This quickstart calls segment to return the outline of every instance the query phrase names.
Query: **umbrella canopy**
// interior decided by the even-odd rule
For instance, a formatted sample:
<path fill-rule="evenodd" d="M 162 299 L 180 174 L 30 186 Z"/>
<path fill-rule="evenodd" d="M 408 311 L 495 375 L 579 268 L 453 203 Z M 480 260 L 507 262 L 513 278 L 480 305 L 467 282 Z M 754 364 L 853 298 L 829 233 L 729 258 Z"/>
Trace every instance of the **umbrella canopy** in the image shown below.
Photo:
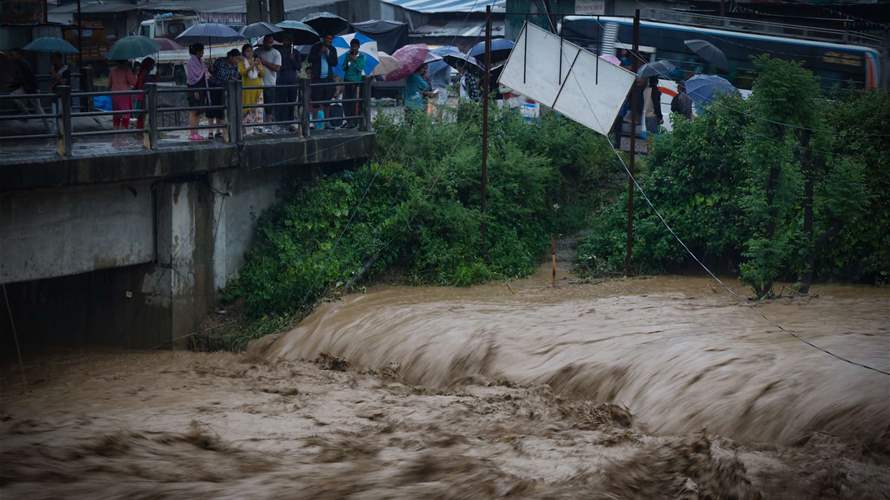
<path fill-rule="evenodd" d="M 601 59 L 617 66 L 621 66 L 621 61 L 616 56 L 612 55 L 601 55 L 600 58 Z"/>
<path fill-rule="evenodd" d="M 23 47 L 23 50 L 38 52 L 56 53 L 65 54 L 73 54 L 78 53 L 78 50 L 68 42 L 61 38 L 47 37 L 41 37 L 33 40 L 30 43 Z"/>
<path fill-rule="evenodd" d="M 289 40 L 296 45 L 306 45 L 313 44 L 319 41 L 320 37 L 319 33 L 310 26 L 302 22 L 293 20 L 285 20 L 274 25 L 283 30 L 275 34 L 276 38 Z"/>
<path fill-rule="evenodd" d="M 696 75 L 686 80 L 685 84 L 687 93 L 696 105 L 700 106 L 709 104 L 716 96 L 723 94 L 738 94 L 738 90 L 725 78 L 715 75 Z"/>
<path fill-rule="evenodd" d="M 429 64 L 431 63 L 443 61 L 442 57 L 432 52 L 429 52 L 426 57 L 424 61 L 424 64 Z"/>
<path fill-rule="evenodd" d="M 320 12 L 307 15 L 301 21 L 307 24 L 317 31 L 322 36 L 333 35 L 337 35 L 349 29 L 351 24 L 345 19 L 329 12 Z"/>
<path fill-rule="evenodd" d="M 244 39 L 242 35 L 227 25 L 216 23 L 199 23 L 190 27 L 175 38 L 181 43 L 189 44 L 194 43 L 209 43 L 207 44 L 232 42 Z"/>
<path fill-rule="evenodd" d="M 400 80 L 406 78 L 416 71 L 423 64 L 429 52 L 427 44 L 409 44 L 397 50 L 392 56 L 400 62 L 400 69 L 385 75 L 385 80 L 389 81 Z"/>
<path fill-rule="evenodd" d="M 363 22 L 354 23 L 353 28 L 357 31 L 377 41 L 378 50 L 385 51 L 390 54 L 399 48 L 408 43 L 409 28 L 406 23 L 400 22 L 381 20 L 371 20 Z"/>
<path fill-rule="evenodd" d="M 378 51 L 378 64 L 374 69 L 371 76 L 380 76 L 388 74 L 398 70 L 401 66 L 400 62 L 392 56 L 383 51 Z"/>
<path fill-rule="evenodd" d="M 161 51 L 172 50 L 181 50 L 185 47 L 168 38 L 156 38 L 152 40 L 159 46 Z"/>
<path fill-rule="evenodd" d="M 270 23 L 264 22 L 256 22 L 245 26 L 240 31 L 241 35 L 246 38 L 258 38 L 277 33 L 282 31 L 282 28 L 276 26 Z"/>
<path fill-rule="evenodd" d="M 641 78 L 657 77 L 668 78 L 671 73 L 676 69 L 674 65 L 668 61 L 664 60 L 647 63 L 638 69 L 637 76 Z"/>
<path fill-rule="evenodd" d="M 110 60 L 127 60 L 134 59 L 150 55 L 158 52 L 162 49 L 155 41 L 145 36 L 134 35 L 122 38 L 115 43 L 108 52 L 106 57 Z"/>
<path fill-rule="evenodd" d="M 453 54 L 449 53 L 442 56 L 445 63 L 458 70 L 469 70 L 481 74 L 484 70 L 481 63 L 475 58 L 464 54 Z"/>
<path fill-rule="evenodd" d="M 338 57 L 338 64 L 334 71 L 338 76 L 343 77 L 344 73 L 342 69 L 344 62 L 350 51 L 350 44 L 353 39 L 359 40 L 359 52 L 364 55 L 365 64 L 363 70 L 365 75 L 371 75 L 379 62 L 378 57 L 377 42 L 359 32 L 345 35 L 338 36 L 333 39 L 332 46 L 336 49 Z"/>
<path fill-rule="evenodd" d="M 444 46 L 431 50 L 431 54 L 433 54 L 439 59 L 428 64 L 428 75 L 433 87 L 446 87 L 450 82 L 450 76 L 452 67 L 444 60 L 444 56 L 449 55 L 460 57 L 464 56 L 457 47 L 451 46 Z"/>
<path fill-rule="evenodd" d="M 514 42 L 508 39 L 493 39 L 491 42 L 491 59 L 492 65 L 506 60 L 509 56 L 514 46 Z M 485 48 L 485 42 L 483 41 L 473 46 L 468 53 L 468 55 L 476 58 L 479 62 L 484 64 Z"/>
<path fill-rule="evenodd" d="M 722 50 L 721 50 L 711 43 L 704 40 L 696 39 L 684 41 L 684 44 L 701 58 L 710 63 L 723 70 L 728 70 L 728 62 L 726 57 Z"/>

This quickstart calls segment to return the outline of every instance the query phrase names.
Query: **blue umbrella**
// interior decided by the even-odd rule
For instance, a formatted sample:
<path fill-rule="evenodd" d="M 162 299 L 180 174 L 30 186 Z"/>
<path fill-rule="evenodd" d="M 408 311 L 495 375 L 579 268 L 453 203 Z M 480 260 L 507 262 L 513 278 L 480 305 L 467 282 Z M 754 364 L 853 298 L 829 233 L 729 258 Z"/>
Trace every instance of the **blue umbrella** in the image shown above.
<path fill-rule="evenodd" d="M 514 46 L 514 42 L 508 39 L 493 39 L 491 42 L 491 61 L 493 65 L 498 62 L 505 61 L 509 56 Z M 483 41 L 473 46 L 468 53 L 469 56 L 474 57 L 482 64 L 484 64 L 485 50 L 485 42 Z"/>
<path fill-rule="evenodd" d="M 451 66 L 444 60 L 444 56 L 449 55 L 456 57 L 462 57 L 463 55 L 457 47 L 451 46 L 443 46 L 432 50 L 431 52 L 442 59 L 428 64 L 428 76 L 431 82 L 434 87 L 447 87 L 450 81 Z"/>
<path fill-rule="evenodd" d="M 332 42 L 332 45 L 338 53 L 338 63 L 334 71 L 338 76 L 343 77 L 344 73 L 342 69 L 345 61 L 349 54 L 351 41 L 355 39 L 359 41 L 359 52 L 364 55 L 364 66 L 363 71 L 365 75 L 371 75 L 374 69 L 379 63 L 379 57 L 376 41 L 360 33 L 358 32 L 335 37 Z"/>
<path fill-rule="evenodd" d="M 31 41 L 30 43 L 23 47 L 23 50 L 38 52 L 69 54 L 74 54 L 78 52 L 76 48 L 64 39 L 51 37 L 41 37 Z"/>
<path fill-rule="evenodd" d="M 244 37 L 229 26 L 217 23 L 199 23 L 190 27 L 181 33 L 176 39 L 183 43 L 189 44 L 206 42 L 210 46 L 214 43 L 224 43 L 236 41 L 244 39 Z M 208 47 L 208 54 L 212 59 L 212 51 Z"/>
<path fill-rule="evenodd" d="M 638 77 L 642 78 L 659 77 L 667 79 L 676 68 L 673 64 L 666 60 L 660 60 L 653 62 L 647 63 L 640 67 L 637 73 Z"/>
<path fill-rule="evenodd" d="M 244 26 L 240 31 L 241 35 L 246 38 L 257 38 L 281 32 L 283 29 L 267 22 L 257 22 Z"/>
<path fill-rule="evenodd" d="M 707 105 L 717 96 L 723 94 L 739 94 L 738 90 L 725 78 L 715 75 L 696 75 L 686 80 L 685 84 L 687 93 L 696 105 L 701 106 Z"/>
<path fill-rule="evenodd" d="M 134 35 L 125 37 L 117 41 L 108 52 L 106 56 L 108 60 L 128 60 L 142 57 L 159 52 L 161 48 L 155 41 L 145 36 Z"/>

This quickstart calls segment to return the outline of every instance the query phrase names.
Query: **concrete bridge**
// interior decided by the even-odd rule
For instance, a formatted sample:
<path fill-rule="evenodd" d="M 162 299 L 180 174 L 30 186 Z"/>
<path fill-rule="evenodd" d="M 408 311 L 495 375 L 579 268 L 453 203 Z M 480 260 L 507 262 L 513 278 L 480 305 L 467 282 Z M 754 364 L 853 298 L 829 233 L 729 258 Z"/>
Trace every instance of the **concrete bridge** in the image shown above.
<path fill-rule="evenodd" d="M 0 282 L 6 286 L 19 336 L 26 343 L 107 344 L 138 348 L 182 345 L 215 301 L 216 293 L 236 276 L 250 245 L 258 217 L 293 185 L 323 171 L 348 167 L 367 160 L 372 154 L 375 134 L 367 130 L 339 130 L 301 135 L 283 135 L 236 141 L 174 144 L 152 149 L 69 149 L 66 155 L 30 152 L 28 146 L 0 144 Z M 0 295 L 0 337 L 6 345 L 10 326 Z"/>

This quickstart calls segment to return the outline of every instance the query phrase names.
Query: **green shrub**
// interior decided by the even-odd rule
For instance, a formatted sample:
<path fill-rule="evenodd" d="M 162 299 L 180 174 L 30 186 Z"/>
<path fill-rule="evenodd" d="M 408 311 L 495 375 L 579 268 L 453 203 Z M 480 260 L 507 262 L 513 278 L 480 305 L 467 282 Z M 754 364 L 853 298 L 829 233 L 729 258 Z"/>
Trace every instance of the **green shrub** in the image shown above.
<path fill-rule="evenodd" d="M 774 280 L 787 279 L 807 283 L 814 277 L 875 282 L 888 281 L 890 271 L 890 141 L 877 139 L 890 117 L 890 96 L 885 92 L 860 92 L 824 99 L 814 76 L 796 63 L 762 57 L 756 61 L 760 73 L 749 101 L 729 96 L 718 99 L 693 121 L 675 120 L 674 131 L 657 137 L 646 163 L 649 170 L 638 179 L 656 207 L 693 252 L 718 271 L 739 273 L 759 297 L 770 295 Z M 642 199 L 636 203 L 633 267 L 642 273 L 684 270 L 695 264 Z M 625 245 L 625 195 L 599 214 L 590 236 L 579 246 L 578 260 L 595 273 L 605 274 L 623 269 Z"/>
<path fill-rule="evenodd" d="M 261 218 L 255 243 L 236 282 L 225 293 L 231 299 L 243 298 L 246 312 L 253 318 L 307 312 L 323 296 L 372 279 L 388 269 L 397 267 L 411 283 L 464 286 L 486 281 L 527 275 L 535 269 L 553 233 L 578 229 L 613 188 L 607 172 L 615 167 L 615 159 L 603 138 L 554 114 L 546 114 L 539 123 L 525 124 L 517 112 L 492 110 L 487 207 L 483 215 L 480 190 L 481 139 L 479 106 L 463 105 L 455 122 L 435 122 L 419 114 L 406 123 L 397 123 L 382 116 L 375 124 L 377 139 L 375 159 L 369 165 L 296 186 L 292 195 Z M 485 224 L 484 238 L 479 225 Z"/>

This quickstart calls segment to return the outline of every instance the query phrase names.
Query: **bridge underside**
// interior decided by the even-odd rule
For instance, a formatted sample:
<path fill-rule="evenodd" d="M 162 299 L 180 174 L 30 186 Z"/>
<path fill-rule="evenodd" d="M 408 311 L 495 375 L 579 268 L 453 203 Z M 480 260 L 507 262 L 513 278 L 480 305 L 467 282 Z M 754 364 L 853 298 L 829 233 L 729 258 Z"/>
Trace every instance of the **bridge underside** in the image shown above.
<path fill-rule="evenodd" d="M 0 158 L 0 283 L 6 283 L 18 332 L 26 343 L 107 344 L 144 348 L 179 345 L 198 325 L 214 302 L 216 292 L 236 276 L 250 245 L 259 215 L 296 184 L 320 173 L 354 165 L 371 157 L 374 141 L 373 133 L 357 133 L 251 142 L 239 148 L 224 144 L 85 158 L 55 158 L 30 162 Z M 7 340 L 10 321 L 4 307 L 0 313 L 0 335 Z"/>

